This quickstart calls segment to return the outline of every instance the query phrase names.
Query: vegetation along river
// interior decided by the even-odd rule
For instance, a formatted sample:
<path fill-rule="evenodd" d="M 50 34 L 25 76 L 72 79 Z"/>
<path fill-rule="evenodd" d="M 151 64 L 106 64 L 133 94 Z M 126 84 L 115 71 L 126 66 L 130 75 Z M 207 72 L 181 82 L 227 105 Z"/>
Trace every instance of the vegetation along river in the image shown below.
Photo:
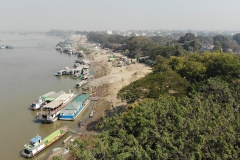
<path fill-rule="evenodd" d="M 14 45 L 15 49 L 0 49 L 0 109 L 1 107 L 0 116 L 0 160 L 15 159 L 13 160 L 21 159 L 25 159 L 20 156 L 20 152 L 26 143 L 37 134 L 43 137 L 43 138 L 58 128 L 67 125 L 74 130 L 77 125 L 77 121 L 83 117 L 79 117 L 74 121 L 57 121 L 51 124 L 42 124 L 35 120 L 37 111 L 32 111 L 28 109 L 32 101 L 42 95 L 50 91 L 56 91 L 54 92 L 73 90 L 76 94 L 81 91 L 74 89 L 75 84 L 81 80 L 71 78 L 70 76 L 55 77 L 54 73 L 67 65 L 71 69 L 77 57 L 75 56 L 70 56 L 64 53 L 61 53 L 55 50 L 55 45 L 60 41 L 64 41 L 60 37 L 56 37 L 37 34 L 26 35 L 8 34 L 0 34 L 0 45 Z M 62 142 L 68 135 L 65 135 L 62 139 L 55 143 L 35 157 L 38 159 L 42 159 L 51 152 L 52 149 L 60 146 Z M 86 115 L 90 108 L 84 111 L 83 115 Z"/>

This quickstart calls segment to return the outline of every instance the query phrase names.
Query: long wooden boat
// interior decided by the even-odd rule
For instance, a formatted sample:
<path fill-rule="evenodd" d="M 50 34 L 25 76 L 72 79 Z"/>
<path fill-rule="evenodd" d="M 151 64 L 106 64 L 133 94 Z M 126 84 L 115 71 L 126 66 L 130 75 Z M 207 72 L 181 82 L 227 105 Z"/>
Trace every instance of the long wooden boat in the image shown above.
<path fill-rule="evenodd" d="M 60 128 L 55 131 L 42 140 L 41 136 L 38 135 L 31 139 L 29 143 L 30 144 L 25 144 L 24 147 L 23 151 L 21 153 L 22 156 L 28 158 L 30 158 L 36 155 L 49 146 L 55 142 L 66 134 L 68 130 L 67 127 L 64 127 Z"/>
<path fill-rule="evenodd" d="M 80 81 L 80 82 L 76 84 L 76 88 L 82 87 L 83 85 L 87 84 L 87 81 L 85 80 L 84 80 Z"/>

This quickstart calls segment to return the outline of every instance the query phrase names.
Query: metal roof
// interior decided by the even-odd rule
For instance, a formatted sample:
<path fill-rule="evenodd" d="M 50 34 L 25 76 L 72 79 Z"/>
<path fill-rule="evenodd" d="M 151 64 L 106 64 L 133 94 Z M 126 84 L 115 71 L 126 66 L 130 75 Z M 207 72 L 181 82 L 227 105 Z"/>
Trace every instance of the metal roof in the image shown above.
<path fill-rule="evenodd" d="M 49 98 L 56 98 L 65 93 L 66 92 L 61 91 L 60 92 L 50 95 Z"/>
<path fill-rule="evenodd" d="M 83 66 L 81 65 L 79 66 L 74 70 L 82 70 L 83 68 Z"/>
<path fill-rule="evenodd" d="M 55 94 L 57 92 L 52 91 L 47 93 L 43 95 L 42 94 L 42 98 L 46 98 L 50 96 L 51 95 Z"/>
<path fill-rule="evenodd" d="M 76 83 L 80 86 L 88 82 L 85 80 L 83 80 L 81 81 L 78 83 Z"/>
<path fill-rule="evenodd" d="M 42 107 L 45 108 L 54 108 L 58 107 L 63 104 L 63 101 L 59 101 L 55 100 L 49 103 Z"/>
<path fill-rule="evenodd" d="M 81 106 L 83 102 L 88 98 L 89 98 L 89 95 L 87 94 L 84 94 L 76 96 L 72 102 L 64 107 L 61 111 L 60 113 L 65 113 L 63 114 L 68 113 L 74 113 L 77 108 L 79 108 L 80 104 Z"/>
<path fill-rule="evenodd" d="M 59 96 L 59 97 L 54 100 L 57 101 L 63 101 L 63 102 L 70 98 L 74 96 L 74 94 L 70 93 L 66 93 Z"/>
<path fill-rule="evenodd" d="M 89 69 L 89 66 L 87 65 L 83 65 L 84 70 L 85 69 Z"/>

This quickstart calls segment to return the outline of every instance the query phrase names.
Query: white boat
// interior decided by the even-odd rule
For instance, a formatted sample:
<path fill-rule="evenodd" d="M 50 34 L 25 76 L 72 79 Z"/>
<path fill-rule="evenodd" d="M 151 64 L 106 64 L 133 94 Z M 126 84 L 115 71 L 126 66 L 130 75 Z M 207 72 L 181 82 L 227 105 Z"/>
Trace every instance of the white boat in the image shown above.
<path fill-rule="evenodd" d="M 70 50 L 69 49 L 68 54 L 73 54 L 73 52 L 74 51 Z"/>
<path fill-rule="evenodd" d="M 7 49 L 13 49 L 14 47 L 15 46 L 7 45 L 4 47 Z"/>
<path fill-rule="evenodd" d="M 65 70 L 61 70 L 59 71 L 54 74 L 55 76 L 59 76 L 62 75 Z"/>
<path fill-rule="evenodd" d="M 80 82 L 76 84 L 76 88 L 82 87 L 83 85 L 87 84 L 87 81 L 85 80 L 81 81 Z"/>
<path fill-rule="evenodd" d="M 5 45 L 1 45 L 0 47 L 1 49 L 5 49 Z"/>
<path fill-rule="evenodd" d="M 71 77 L 76 78 L 77 78 L 81 76 L 81 73 L 79 72 L 77 72 Z"/>
<path fill-rule="evenodd" d="M 56 50 L 60 50 L 61 48 L 59 45 L 55 47 Z"/>
<path fill-rule="evenodd" d="M 81 80 L 84 80 L 88 79 L 88 76 L 89 75 L 85 74 L 81 76 Z"/>
<path fill-rule="evenodd" d="M 68 128 L 64 127 L 62 127 L 53 132 L 49 135 L 43 139 L 42 138 L 42 137 L 38 135 L 31 139 L 29 143 L 30 144 L 25 144 L 24 147 L 23 151 L 21 153 L 22 156 L 28 158 L 34 157 L 36 155 L 49 146 L 55 142 L 66 134 L 68 130 Z"/>
<path fill-rule="evenodd" d="M 83 95 L 79 95 L 75 97 L 73 101 L 64 107 L 61 111 L 59 117 L 60 120 L 73 120 L 82 113 L 85 108 L 87 108 L 87 107 L 90 102 L 89 95 L 87 94 L 81 94 Z"/>
<path fill-rule="evenodd" d="M 38 112 L 37 119 L 43 121 L 41 122 L 49 123 L 54 122 L 58 119 L 60 111 L 64 107 L 76 96 L 73 92 L 68 92 L 70 93 L 65 93 L 57 98 L 53 101 L 47 104 L 42 107 L 42 111 L 40 112 Z"/>
<path fill-rule="evenodd" d="M 46 97 L 47 98 L 52 95 L 56 93 L 52 91 L 53 92 L 49 92 L 39 97 L 40 98 L 32 102 L 32 104 L 30 106 L 31 109 L 34 110 L 40 109 L 43 105 L 47 103 L 46 101 Z"/>

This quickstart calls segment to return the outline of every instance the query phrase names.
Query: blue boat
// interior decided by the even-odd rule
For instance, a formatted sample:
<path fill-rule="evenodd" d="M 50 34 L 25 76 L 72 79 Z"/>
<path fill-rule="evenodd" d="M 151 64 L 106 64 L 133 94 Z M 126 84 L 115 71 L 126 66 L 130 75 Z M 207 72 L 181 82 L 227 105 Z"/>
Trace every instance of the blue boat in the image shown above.
<path fill-rule="evenodd" d="M 67 105 L 60 111 L 59 118 L 61 120 L 73 120 L 87 107 L 90 102 L 89 95 L 87 94 L 81 94 L 83 95 L 78 95 L 74 98 L 72 102 Z"/>

